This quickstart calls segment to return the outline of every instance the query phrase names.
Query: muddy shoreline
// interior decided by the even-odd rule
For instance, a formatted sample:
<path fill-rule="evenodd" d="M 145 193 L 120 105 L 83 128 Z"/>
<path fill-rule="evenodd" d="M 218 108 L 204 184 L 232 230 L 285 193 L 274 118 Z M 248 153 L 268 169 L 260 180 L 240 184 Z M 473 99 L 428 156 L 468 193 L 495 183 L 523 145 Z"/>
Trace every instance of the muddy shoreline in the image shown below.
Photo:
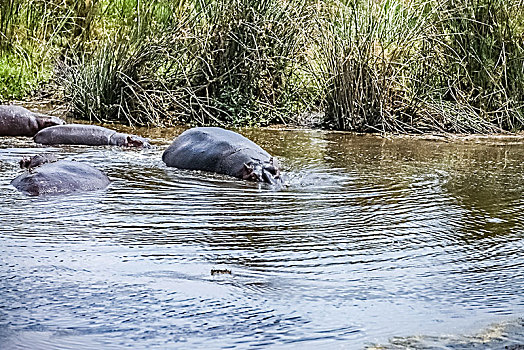
<path fill-rule="evenodd" d="M 259 127 L 261 129 L 289 131 L 304 130 L 309 130 L 313 132 L 330 133 L 338 133 L 382 138 L 387 139 L 399 139 L 420 140 L 444 142 L 459 142 L 492 143 L 505 142 L 514 143 L 524 143 L 524 131 L 514 132 L 504 131 L 499 133 L 481 134 L 473 133 L 469 134 L 465 133 L 431 132 L 419 134 L 384 132 L 386 133 L 374 132 L 365 133 L 350 131 L 327 129 L 312 126 L 308 124 L 274 124 L 269 126 Z M 109 121 L 101 123 L 97 121 L 92 121 L 74 118 L 67 116 L 68 112 L 67 105 L 58 100 L 54 99 L 35 99 L 33 100 L 21 101 L 15 100 L 5 104 L 13 104 L 22 106 L 33 111 L 49 114 L 64 119 L 69 123 L 92 124 L 108 127 L 121 131 L 127 132 L 154 129 L 166 129 L 165 135 L 173 134 L 173 130 L 182 130 L 189 127 L 188 125 L 178 125 L 161 127 L 157 126 L 131 126 L 119 123 Z M 240 130 L 245 128 L 238 128 L 232 127 L 229 129 Z"/>

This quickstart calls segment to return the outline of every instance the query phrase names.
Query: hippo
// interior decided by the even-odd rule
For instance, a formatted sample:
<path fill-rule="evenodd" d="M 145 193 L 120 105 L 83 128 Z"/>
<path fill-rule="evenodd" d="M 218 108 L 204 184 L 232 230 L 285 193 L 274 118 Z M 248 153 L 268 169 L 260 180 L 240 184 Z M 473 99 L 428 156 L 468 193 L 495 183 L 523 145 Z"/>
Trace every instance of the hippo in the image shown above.
<path fill-rule="evenodd" d="M 31 196 L 48 195 L 56 195 L 67 194 L 79 191 L 89 191 L 103 189 L 109 185 L 110 181 L 108 177 L 101 171 L 89 165 L 80 162 L 63 160 L 53 161 L 52 157 L 46 157 L 34 156 L 29 162 L 33 161 L 34 167 L 12 180 L 10 184 L 23 193 Z M 20 165 L 25 167 L 26 162 L 22 160 Z M 40 165 L 35 164 L 40 163 Z"/>
<path fill-rule="evenodd" d="M 62 119 L 52 116 L 33 112 L 21 106 L 9 105 L 0 105 L 0 136 L 34 136 L 39 131 L 48 127 L 66 124 Z"/>
<path fill-rule="evenodd" d="M 247 138 L 235 132 L 217 127 L 198 127 L 187 130 L 176 138 L 163 154 L 162 159 L 167 166 L 184 169 L 208 171 L 232 176 L 241 179 L 278 185 L 282 185 L 279 162 L 262 148 Z"/>
<path fill-rule="evenodd" d="M 110 145 L 130 147 L 135 147 L 150 148 L 149 140 L 138 136 L 121 133 L 115 131 L 104 127 L 94 125 L 72 124 L 66 124 L 68 125 L 53 126 L 40 131 L 34 137 L 34 142 L 47 145 L 62 144 L 76 144 L 96 146 L 97 145 Z"/>

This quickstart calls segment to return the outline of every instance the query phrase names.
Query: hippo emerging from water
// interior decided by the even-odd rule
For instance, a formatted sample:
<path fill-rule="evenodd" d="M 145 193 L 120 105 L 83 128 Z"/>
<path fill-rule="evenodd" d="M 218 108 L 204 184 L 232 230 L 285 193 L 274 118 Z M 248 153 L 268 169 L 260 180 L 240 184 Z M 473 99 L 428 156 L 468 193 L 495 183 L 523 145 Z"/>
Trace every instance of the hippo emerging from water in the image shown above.
<path fill-rule="evenodd" d="M 20 160 L 21 167 L 28 168 L 27 172 L 15 178 L 11 183 L 17 189 L 25 194 L 34 196 L 43 195 L 49 195 L 66 194 L 78 191 L 89 191 L 103 189 L 109 185 L 110 181 L 108 177 L 101 171 L 89 165 L 80 162 L 63 160 L 58 161 L 51 155 L 40 155 L 27 159 Z"/>
<path fill-rule="evenodd" d="M 233 176 L 242 179 L 261 182 L 265 182 L 276 185 L 281 185 L 282 181 L 278 161 L 259 146 L 245 137 L 235 132 L 216 127 L 200 127 L 187 130 L 177 137 L 171 145 L 167 148 L 162 157 L 167 166 L 184 169 L 209 171 Z"/>
<path fill-rule="evenodd" d="M 48 127 L 65 124 L 65 122 L 59 118 L 53 116 L 42 114 L 32 112 L 24 107 L 12 105 L 0 105 L 0 136 L 34 136 L 38 131 Z"/>
<path fill-rule="evenodd" d="M 94 146 L 99 145 L 112 145 L 130 147 L 136 147 L 151 148 L 148 140 L 139 136 L 120 133 L 110 129 L 99 126 L 78 124 L 68 124 L 66 125 L 50 127 L 40 131 L 34 137 L 34 142 L 47 145 L 62 144 L 73 144 L 90 145 Z"/>

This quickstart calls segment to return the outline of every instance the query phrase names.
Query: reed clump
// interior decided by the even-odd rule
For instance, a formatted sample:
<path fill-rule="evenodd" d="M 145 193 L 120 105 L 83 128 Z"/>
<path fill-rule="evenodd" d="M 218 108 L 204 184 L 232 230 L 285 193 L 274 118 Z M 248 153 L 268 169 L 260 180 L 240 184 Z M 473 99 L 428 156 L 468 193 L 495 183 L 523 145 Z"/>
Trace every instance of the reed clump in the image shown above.
<path fill-rule="evenodd" d="M 401 129 L 412 124 L 409 120 L 412 97 L 409 93 L 406 78 L 409 78 L 411 61 L 414 49 L 413 45 L 417 40 L 423 29 L 420 23 L 412 20 L 413 8 L 404 8 L 403 3 L 394 0 L 385 2 L 365 1 L 356 1 L 352 2 L 338 1 L 327 3 L 322 9 L 316 23 L 318 35 L 315 45 L 316 56 L 312 57 L 312 62 L 319 65 L 318 74 L 314 75 L 318 82 L 319 89 L 324 92 L 321 107 L 325 112 L 324 125 L 330 128 L 346 130 L 368 131 L 373 130 L 388 131 L 394 129 Z"/>
<path fill-rule="evenodd" d="M 107 122 L 117 121 L 132 125 L 160 125 L 165 114 L 162 98 L 166 96 L 165 90 L 156 90 L 159 84 L 158 73 L 165 63 L 165 57 L 168 53 L 160 45 L 159 32 L 169 25 L 169 18 L 163 14 L 172 9 L 171 4 L 157 1 L 147 2 L 135 2 L 123 1 L 118 8 L 111 2 L 106 3 L 100 2 L 95 6 L 90 7 L 90 13 L 85 15 L 92 18 L 89 25 L 77 31 L 74 42 L 70 45 L 57 65 L 56 79 L 64 93 L 64 99 L 69 106 L 70 112 L 75 118 Z M 109 34 L 101 38 L 99 32 Z M 87 23 L 82 19 L 79 23 Z"/>
<path fill-rule="evenodd" d="M 524 128 L 524 7 L 521 0 L 327 0 L 231 0 L 154 0 L 147 2 L 135 0 L 77 0 L 55 1 L 1 0 L 0 13 L 0 99 L 24 98 L 44 83 L 52 82 L 74 116 L 90 120 L 123 122 L 129 124 L 165 125 L 181 123 L 233 126 L 302 122 L 310 112 L 323 127 L 344 130 L 392 132 L 490 132 Z"/>
<path fill-rule="evenodd" d="M 274 121 L 285 122 L 297 111 L 298 103 L 293 95 L 300 89 L 295 83 L 297 71 L 297 60 L 303 53 L 303 40 L 301 23 L 305 20 L 307 10 L 305 1 L 253 0 L 235 0 L 231 1 L 209 1 L 201 10 L 192 31 L 191 54 L 195 60 L 190 82 L 194 107 L 190 117 L 200 124 L 251 125 L 267 124 Z"/>
<path fill-rule="evenodd" d="M 437 30 L 446 34 L 444 40 L 435 43 L 445 59 L 443 73 L 447 79 L 439 84 L 445 87 L 444 97 L 460 106 L 467 106 L 476 117 L 502 129 L 511 130 L 522 129 L 524 122 L 523 104 L 524 97 L 524 7 L 522 1 L 508 0 L 453 0 L 445 3 L 445 11 L 439 12 Z"/>
<path fill-rule="evenodd" d="M 140 15 L 140 21 L 131 21 L 120 17 L 119 22 L 129 24 L 118 28 L 114 39 L 84 43 L 82 51 L 76 49 L 62 67 L 58 76 L 75 116 L 92 120 L 117 120 L 131 123 L 160 125 L 181 122 L 202 125 L 255 125 L 268 124 L 275 120 L 282 122 L 289 121 L 300 105 L 292 97 L 298 86 L 292 82 L 296 75 L 296 58 L 301 55 L 300 37 L 301 29 L 297 20 L 304 16 L 305 3 L 287 3 L 276 0 L 238 0 L 234 1 L 202 1 L 191 4 L 185 4 L 154 1 L 146 4 L 137 2 L 133 17 Z M 106 19 L 106 27 L 112 23 Z"/>
<path fill-rule="evenodd" d="M 325 92 L 324 107 L 326 112 L 325 123 L 337 129 L 365 131 L 422 132 L 433 131 L 470 132 L 487 132 L 522 128 L 523 107 L 524 57 L 522 10 L 515 12 L 517 3 L 492 0 L 470 1 L 449 1 L 438 3 L 433 1 L 411 2 L 390 0 L 381 2 L 365 1 L 334 2 L 323 11 L 324 15 L 318 23 L 320 35 L 318 45 L 323 57 L 313 59 L 322 62 L 318 83 Z M 512 12 L 515 17 L 507 16 Z"/>

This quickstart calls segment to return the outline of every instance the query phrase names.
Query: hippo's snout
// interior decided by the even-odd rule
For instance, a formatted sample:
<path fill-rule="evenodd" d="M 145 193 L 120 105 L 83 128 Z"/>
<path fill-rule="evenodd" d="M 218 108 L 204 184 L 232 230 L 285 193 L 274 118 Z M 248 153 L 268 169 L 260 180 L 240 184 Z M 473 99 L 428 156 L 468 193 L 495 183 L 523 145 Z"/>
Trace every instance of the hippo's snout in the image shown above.
<path fill-rule="evenodd" d="M 151 146 L 148 139 L 133 135 L 126 135 L 124 145 L 128 147 L 145 148 L 151 148 Z"/>
<path fill-rule="evenodd" d="M 244 164 L 244 173 L 242 177 L 245 180 L 249 180 L 257 182 L 263 182 L 268 183 L 272 185 L 281 185 L 282 181 L 279 169 L 271 163 L 261 164 L 253 163 L 248 164 Z"/>
<path fill-rule="evenodd" d="M 262 171 L 262 175 L 263 181 L 271 184 L 274 185 L 277 183 L 275 176 L 268 171 L 269 170 L 263 169 Z"/>

